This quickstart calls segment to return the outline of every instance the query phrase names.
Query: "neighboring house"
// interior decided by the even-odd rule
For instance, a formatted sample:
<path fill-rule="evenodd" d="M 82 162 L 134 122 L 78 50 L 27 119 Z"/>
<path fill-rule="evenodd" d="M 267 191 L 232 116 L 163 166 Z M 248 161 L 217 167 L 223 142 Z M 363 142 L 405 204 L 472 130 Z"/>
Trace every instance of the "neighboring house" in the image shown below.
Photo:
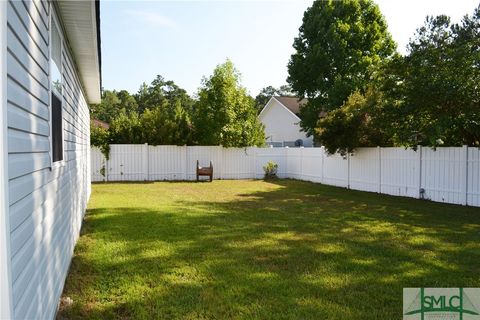
<path fill-rule="evenodd" d="M 96 119 L 91 119 L 91 126 L 95 128 L 102 128 L 108 130 L 109 128 L 109 124 L 103 121 Z"/>
<path fill-rule="evenodd" d="M 299 125 L 300 119 L 298 115 L 301 107 L 307 101 L 306 99 L 299 101 L 298 97 L 285 97 L 273 96 L 259 114 L 259 120 L 263 123 L 265 127 L 266 143 L 271 146 L 278 147 L 288 146 L 291 147 L 302 145 L 306 147 L 310 147 L 313 146 L 313 137 L 307 137 Z"/>
<path fill-rule="evenodd" d="M 0 98 L 1 102 L 0 123 L 0 263 L 0 319 L 53 319 L 55 315 L 90 194 L 90 151 L 89 136 L 90 120 L 88 103 L 100 103 L 100 57 L 99 4 L 95 1 L 0 1 L 0 44 L 1 56 Z"/>

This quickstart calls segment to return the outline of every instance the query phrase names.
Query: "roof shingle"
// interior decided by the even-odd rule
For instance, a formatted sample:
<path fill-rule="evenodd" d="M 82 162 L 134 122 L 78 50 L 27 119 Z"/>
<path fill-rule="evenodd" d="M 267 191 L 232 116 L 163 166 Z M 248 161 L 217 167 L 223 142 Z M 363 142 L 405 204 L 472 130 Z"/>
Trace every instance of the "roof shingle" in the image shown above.
<path fill-rule="evenodd" d="M 302 106 L 307 103 L 308 100 L 304 98 L 305 99 L 299 100 L 299 98 L 298 97 L 284 96 L 275 96 L 274 98 L 284 105 L 286 107 L 296 115 L 298 115 Z"/>

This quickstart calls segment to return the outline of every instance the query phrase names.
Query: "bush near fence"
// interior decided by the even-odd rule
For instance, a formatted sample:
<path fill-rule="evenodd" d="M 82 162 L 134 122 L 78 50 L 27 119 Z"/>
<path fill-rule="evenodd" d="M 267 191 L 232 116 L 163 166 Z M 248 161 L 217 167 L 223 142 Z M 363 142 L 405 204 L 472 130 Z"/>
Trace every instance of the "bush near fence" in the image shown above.
<path fill-rule="evenodd" d="M 323 148 L 225 148 L 218 146 L 152 146 L 146 145 L 111 145 L 110 158 L 107 162 L 99 149 L 93 147 L 91 152 L 92 170 L 92 181 L 124 181 L 195 180 L 196 159 L 200 161 L 200 165 L 208 165 L 211 160 L 214 167 L 214 179 L 259 179 L 264 177 L 263 167 L 269 160 L 278 164 L 278 177 L 283 178 L 291 178 L 358 190 L 382 193 L 392 195 L 427 199 L 447 203 L 480 206 L 480 152 L 478 148 L 460 147 L 449 147 L 433 149 L 419 147 L 417 151 L 401 148 L 359 148 L 354 154 L 343 157 L 339 154 L 328 155 Z"/>

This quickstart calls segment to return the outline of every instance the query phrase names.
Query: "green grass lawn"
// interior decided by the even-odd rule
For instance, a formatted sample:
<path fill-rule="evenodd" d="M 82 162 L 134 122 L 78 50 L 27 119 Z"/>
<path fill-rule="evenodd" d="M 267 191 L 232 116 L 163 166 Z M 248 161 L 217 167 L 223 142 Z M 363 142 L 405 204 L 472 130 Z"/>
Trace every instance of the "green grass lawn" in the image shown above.
<path fill-rule="evenodd" d="M 178 182 L 95 184 L 89 207 L 64 290 L 64 297 L 73 298 L 73 304 L 60 310 L 57 318 L 64 319 L 380 319 L 402 319 L 402 288 L 407 287 L 480 287 L 480 209 L 353 191 L 295 180 L 277 180 L 272 182 L 256 181 L 215 181 L 211 183 Z"/>

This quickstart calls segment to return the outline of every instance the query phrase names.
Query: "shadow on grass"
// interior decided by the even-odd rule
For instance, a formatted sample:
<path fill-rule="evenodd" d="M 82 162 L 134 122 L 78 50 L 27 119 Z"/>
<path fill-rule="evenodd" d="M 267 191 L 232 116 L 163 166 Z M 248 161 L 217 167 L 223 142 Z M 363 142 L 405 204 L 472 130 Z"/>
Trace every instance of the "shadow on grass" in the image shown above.
<path fill-rule="evenodd" d="M 232 318 L 267 319 L 401 319 L 403 287 L 480 287 L 480 216 L 477 208 L 469 208 L 347 190 L 298 181 L 276 180 L 268 182 L 280 187 L 272 191 L 240 193 L 234 200 L 221 202 L 214 198 L 201 201 L 177 200 L 161 209 L 121 207 L 96 208 L 89 211 L 67 282 L 64 294 L 73 298 L 74 305 L 60 312 L 57 318 L 135 318 L 228 319 Z"/>

